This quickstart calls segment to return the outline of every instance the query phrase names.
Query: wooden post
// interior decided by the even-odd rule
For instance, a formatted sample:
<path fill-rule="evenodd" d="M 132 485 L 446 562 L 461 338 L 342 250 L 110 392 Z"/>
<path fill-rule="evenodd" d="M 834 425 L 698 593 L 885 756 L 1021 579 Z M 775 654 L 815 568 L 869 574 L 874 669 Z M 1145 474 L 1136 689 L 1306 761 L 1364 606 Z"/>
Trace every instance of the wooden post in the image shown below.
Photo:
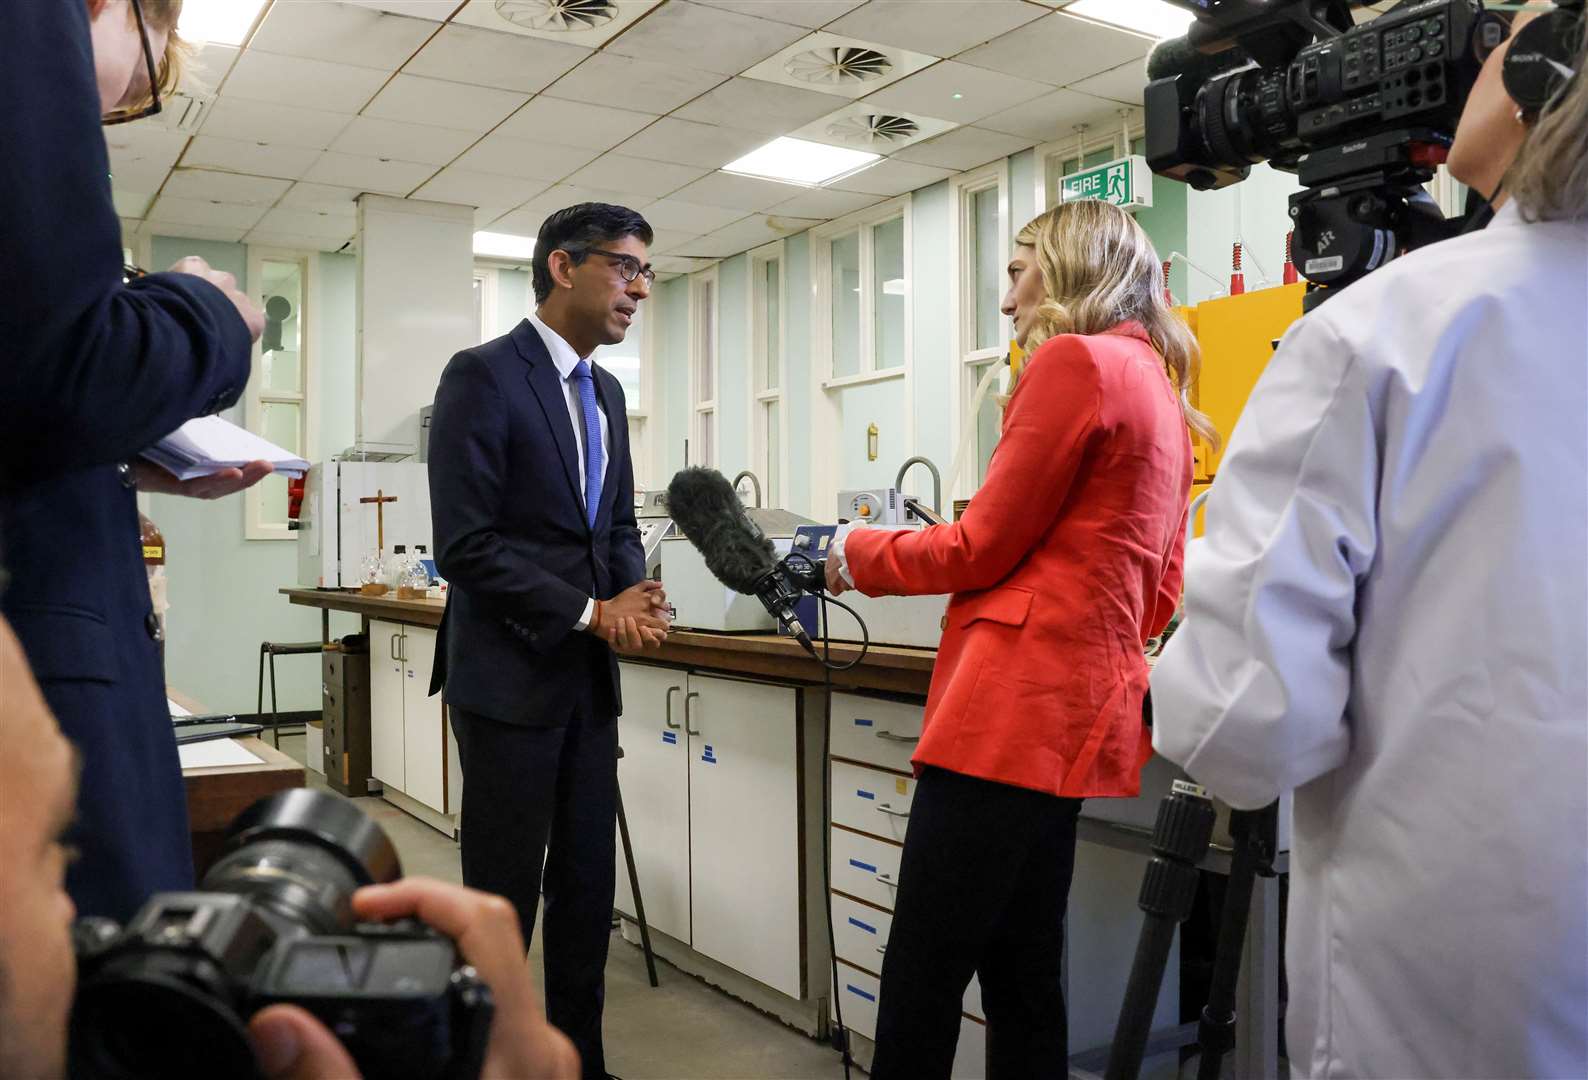
<path fill-rule="evenodd" d="M 360 504 L 374 504 L 377 512 L 377 533 L 378 553 L 384 558 L 384 504 L 399 501 L 397 496 L 385 497 L 383 489 L 378 489 L 375 497 L 360 497 Z M 389 589 L 383 582 L 374 582 L 361 584 L 360 592 L 369 595 L 384 595 Z"/>

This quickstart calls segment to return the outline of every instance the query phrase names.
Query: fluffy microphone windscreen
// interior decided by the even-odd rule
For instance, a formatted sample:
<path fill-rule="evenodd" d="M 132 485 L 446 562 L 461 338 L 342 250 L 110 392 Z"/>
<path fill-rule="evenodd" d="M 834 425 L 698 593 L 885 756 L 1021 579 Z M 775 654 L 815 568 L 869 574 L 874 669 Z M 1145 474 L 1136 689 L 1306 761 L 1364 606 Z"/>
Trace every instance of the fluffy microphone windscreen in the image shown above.
<path fill-rule="evenodd" d="M 757 580 L 776 565 L 776 553 L 772 544 L 749 519 L 738 496 L 726 478 L 716 470 L 691 466 L 675 474 L 667 489 L 668 510 L 675 523 L 701 554 L 708 570 L 725 585 L 741 593 L 754 593 Z"/>

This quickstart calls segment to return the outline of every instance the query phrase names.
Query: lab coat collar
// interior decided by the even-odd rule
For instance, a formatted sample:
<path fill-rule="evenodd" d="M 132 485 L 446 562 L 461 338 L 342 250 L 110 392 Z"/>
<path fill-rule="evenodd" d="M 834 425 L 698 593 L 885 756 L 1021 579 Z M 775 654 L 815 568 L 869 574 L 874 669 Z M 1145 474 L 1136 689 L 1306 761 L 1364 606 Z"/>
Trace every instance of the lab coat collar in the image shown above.
<path fill-rule="evenodd" d="M 540 336 L 561 378 L 565 381 L 572 376 L 580 358 L 570 344 L 540 318 L 538 312 L 529 314 L 528 319 Z M 594 360 L 588 362 L 594 371 Z"/>

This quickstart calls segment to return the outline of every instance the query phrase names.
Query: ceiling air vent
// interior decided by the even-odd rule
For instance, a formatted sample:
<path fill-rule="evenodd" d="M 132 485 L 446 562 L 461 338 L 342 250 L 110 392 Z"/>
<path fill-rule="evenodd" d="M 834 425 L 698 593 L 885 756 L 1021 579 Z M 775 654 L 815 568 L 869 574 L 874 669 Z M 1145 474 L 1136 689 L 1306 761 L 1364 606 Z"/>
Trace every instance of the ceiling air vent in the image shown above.
<path fill-rule="evenodd" d="M 894 65 L 892 59 L 881 52 L 868 48 L 845 46 L 815 48 L 795 55 L 787 61 L 785 69 L 790 76 L 803 82 L 820 85 L 846 86 L 873 81 L 887 75 Z"/>
<path fill-rule="evenodd" d="M 164 101 L 156 123 L 171 131 L 187 134 L 196 133 L 206 116 L 214 100 L 214 96 L 186 91 L 181 91 L 167 97 Z"/>
<path fill-rule="evenodd" d="M 547 32 L 579 32 L 603 26 L 617 17 L 619 13 L 617 5 L 613 0 L 495 0 L 496 11 L 503 19 L 526 29 Z"/>
<path fill-rule="evenodd" d="M 856 146 L 889 146 L 911 140 L 921 131 L 917 122 L 905 117 L 882 114 L 859 114 L 845 117 L 827 126 L 826 131 L 828 136 Z"/>

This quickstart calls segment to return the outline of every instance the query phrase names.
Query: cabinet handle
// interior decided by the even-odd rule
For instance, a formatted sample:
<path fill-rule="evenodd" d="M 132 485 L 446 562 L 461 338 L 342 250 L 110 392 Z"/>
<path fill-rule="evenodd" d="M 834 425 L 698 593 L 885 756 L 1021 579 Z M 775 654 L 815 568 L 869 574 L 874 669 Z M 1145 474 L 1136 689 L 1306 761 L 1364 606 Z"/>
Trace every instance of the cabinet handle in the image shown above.
<path fill-rule="evenodd" d="M 874 808 L 879 812 L 892 816 L 903 818 L 908 818 L 910 815 L 909 811 L 904 811 L 893 809 L 890 803 L 880 803 Z"/>
<path fill-rule="evenodd" d="M 397 644 L 401 634 L 393 633 L 389 640 L 389 658 L 400 663 L 400 658 L 397 654 Z"/>
<path fill-rule="evenodd" d="M 880 873 L 874 876 L 876 881 L 890 887 L 897 888 L 899 883 L 890 875 Z"/>
<path fill-rule="evenodd" d="M 885 954 L 886 949 L 886 945 L 880 945 L 875 947 L 875 951 L 879 954 Z"/>
<path fill-rule="evenodd" d="M 674 722 L 672 712 L 672 694 L 676 692 L 680 692 L 681 687 L 671 686 L 667 688 L 665 699 L 665 723 L 667 728 L 674 730 L 680 730 L 680 725 Z"/>
<path fill-rule="evenodd" d="M 920 739 L 920 735 L 900 735 L 884 730 L 879 730 L 874 733 L 876 738 L 890 741 L 906 743 L 917 743 Z"/>
<path fill-rule="evenodd" d="M 685 710 L 685 728 L 688 735 L 699 736 L 702 734 L 698 729 L 690 728 L 689 723 L 692 715 L 690 705 L 691 701 L 701 696 L 699 692 L 689 692 L 685 694 L 684 702 Z"/>

